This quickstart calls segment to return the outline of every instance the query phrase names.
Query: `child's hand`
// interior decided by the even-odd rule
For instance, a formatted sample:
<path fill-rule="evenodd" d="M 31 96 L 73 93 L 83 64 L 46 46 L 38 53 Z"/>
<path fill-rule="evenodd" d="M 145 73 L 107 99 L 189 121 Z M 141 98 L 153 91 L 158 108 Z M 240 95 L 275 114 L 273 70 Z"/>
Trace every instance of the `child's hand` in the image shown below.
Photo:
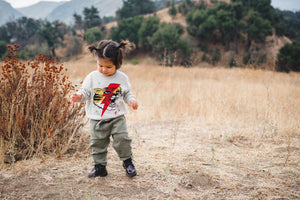
<path fill-rule="evenodd" d="M 136 100 L 130 100 L 129 104 L 128 104 L 132 109 L 137 110 L 138 108 L 138 104 Z"/>
<path fill-rule="evenodd" d="M 78 94 L 76 93 L 72 95 L 70 99 L 71 99 L 71 104 L 72 106 L 75 102 L 79 102 L 81 99 L 83 95 L 84 94 Z"/>

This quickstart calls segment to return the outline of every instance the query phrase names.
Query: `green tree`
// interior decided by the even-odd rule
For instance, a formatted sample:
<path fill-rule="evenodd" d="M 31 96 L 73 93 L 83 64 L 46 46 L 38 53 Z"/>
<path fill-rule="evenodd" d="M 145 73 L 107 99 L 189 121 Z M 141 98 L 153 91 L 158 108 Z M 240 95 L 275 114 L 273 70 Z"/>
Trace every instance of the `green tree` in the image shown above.
<path fill-rule="evenodd" d="M 218 48 L 216 48 L 213 54 L 212 58 L 212 62 L 214 65 L 220 60 L 221 56 L 220 49 Z"/>
<path fill-rule="evenodd" d="M 6 23 L 5 25 L 1 26 L 0 29 L 0 36 L 1 40 L 6 42 L 9 43 L 12 37 L 12 35 L 10 35 L 8 30 L 7 29 L 6 25 L 8 24 Z"/>
<path fill-rule="evenodd" d="M 0 41 L 0 58 L 2 58 L 2 57 L 6 52 L 7 48 L 6 47 L 7 43 L 4 41 Z"/>
<path fill-rule="evenodd" d="M 93 6 L 90 8 L 84 8 L 83 13 L 84 17 L 84 21 L 86 28 L 86 29 L 98 26 L 99 27 L 101 27 L 102 23 L 102 21 L 99 15 L 99 13 L 98 9 Z"/>
<path fill-rule="evenodd" d="M 177 10 L 175 6 L 174 0 L 173 0 L 171 4 L 171 6 L 168 11 L 169 14 L 173 17 L 175 17 L 177 13 Z"/>
<path fill-rule="evenodd" d="M 217 37 L 215 34 L 218 29 L 218 22 L 216 16 L 216 10 L 214 9 L 205 9 L 205 7 L 201 6 L 200 7 L 196 9 L 189 12 L 186 17 L 186 20 L 188 24 L 187 30 L 190 35 L 197 37 L 200 41 L 211 42 L 215 42 L 217 41 Z"/>
<path fill-rule="evenodd" d="M 224 46 L 225 45 L 228 49 L 229 47 L 230 42 L 236 41 L 240 38 L 242 31 L 244 28 L 245 24 L 242 19 L 243 16 L 242 5 L 241 3 L 234 3 L 228 4 L 224 2 L 221 2 L 217 5 L 216 10 L 216 17 L 218 29 L 221 35 L 221 40 Z M 236 47 L 236 52 L 237 50 L 237 45 Z M 237 42 L 234 43 L 237 44 Z"/>
<path fill-rule="evenodd" d="M 276 10 L 277 15 L 278 19 L 278 23 L 275 24 L 276 35 L 282 36 L 284 35 L 295 41 L 296 41 L 300 42 L 300 11 L 296 12 L 288 11 L 284 11 Z"/>
<path fill-rule="evenodd" d="M 187 41 L 181 39 L 181 35 L 182 35 L 184 31 L 183 27 L 179 24 L 172 24 L 162 23 L 159 28 L 153 35 L 150 40 L 150 44 L 152 45 L 153 51 L 156 55 L 158 55 L 163 62 L 164 65 L 171 66 L 175 63 L 176 63 L 176 59 L 181 59 L 180 63 L 186 62 L 189 58 L 188 54 L 192 51 Z"/>
<path fill-rule="evenodd" d="M 234 31 L 235 27 L 235 21 L 233 17 L 232 18 L 232 13 L 229 11 L 221 9 L 219 9 L 216 14 L 216 18 L 218 25 L 219 28 L 218 28 L 222 36 L 221 37 L 224 44 L 229 42 L 233 40 Z"/>
<path fill-rule="evenodd" d="M 186 67 L 192 66 L 191 65 L 191 61 L 190 59 L 192 51 L 192 48 L 189 41 L 186 39 L 180 39 L 177 43 L 177 49 L 175 53 L 177 53 L 178 58 L 177 59 L 177 63 Z"/>
<path fill-rule="evenodd" d="M 281 48 L 277 56 L 277 62 L 276 60 L 277 70 L 280 71 L 287 72 L 291 71 L 295 71 L 300 72 L 300 61 L 299 57 L 300 53 L 300 43 L 298 42 L 294 42 L 291 44 L 287 44 Z"/>
<path fill-rule="evenodd" d="M 23 17 L 14 21 L 10 21 L 0 27 L 0 36 L 1 40 L 5 41 L 8 43 L 15 43 L 22 44 L 22 46 L 26 46 L 29 42 L 33 42 L 33 40 L 37 40 L 36 36 L 39 29 L 41 25 L 41 21 L 32 19 L 32 18 Z"/>
<path fill-rule="evenodd" d="M 249 10 L 254 10 L 259 13 L 259 14 L 263 19 L 268 20 L 269 20 L 272 26 L 276 26 L 279 23 L 280 17 L 278 14 L 277 10 L 273 8 L 271 4 L 271 0 L 254 0 L 256 1 L 248 0 L 232 0 L 233 3 L 237 2 L 242 4 L 243 6 L 243 10 L 246 16 Z"/>
<path fill-rule="evenodd" d="M 75 30 L 79 30 L 84 29 L 84 23 L 82 19 L 82 16 L 75 13 L 73 14 L 74 20 L 75 21 L 74 28 Z"/>
<path fill-rule="evenodd" d="M 234 18 L 238 20 L 242 20 L 243 18 L 243 6 L 241 2 L 232 2 L 230 5 L 230 9 Z"/>
<path fill-rule="evenodd" d="M 66 47 L 66 51 L 65 56 L 73 56 L 71 57 L 75 56 L 76 57 L 82 53 L 82 49 L 83 45 L 81 41 L 81 38 L 77 36 L 72 35 L 67 42 Z"/>
<path fill-rule="evenodd" d="M 89 29 L 85 32 L 84 37 L 88 44 L 93 44 L 101 39 L 103 34 L 102 33 L 98 28 L 94 27 Z"/>
<path fill-rule="evenodd" d="M 234 2 L 241 2 L 246 11 L 253 10 L 257 11 L 261 16 L 265 19 L 271 20 L 272 16 L 272 11 L 271 0 L 254 0 L 256 1 L 250 0 L 234 0 Z"/>
<path fill-rule="evenodd" d="M 207 11 L 204 9 L 196 9 L 187 13 L 186 20 L 190 26 L 194 26 L 196 27 L 200 25 L 205 21 L 208 15 Z M 194 35 L 194 32 L 193 33 Z"/>
<path fill-rule="evenodd" d="M 196 9 L 196 10 L 188 12 L 187 17 L 186 15 L 186 20 L 189 26 L 187 28 L 188 33 L 193 36 L 197 37 L 200 39 L 202 38 L 202 34 L 200 31 L 200 26 L 205 22 L 208 17 L 208 15 L 207 10 L 201 9 Z"/>
<path fill-rule="evenodd" d="M 166 49 L 171 51 L 175 51 L 177 46 L 177 42 L 180 40 L 180 36 L 182 35 L 184 31 L 183 27 L 179 24 L 172 24 L 162 23 L 160 26 L 160 27 L 157 32 L 154 33 L 151 39 L 151 43 L 155 51 L 162 52 Z"/>
<path fill-rule="evenodd" d="M 121 20 L 125 18 L 133 17 L 138 15 L 142 15 L 152 13 L 156 10 L 154 2 L 150 0 L 141 0 L 143 1 L 137 0 L 123 0 L 123 7 L 116 11 L 116 15 L 118 20 Z"/>
<path fill-rule="evenodd" d="M 19 52 L 19 58 L 24 59 L 31 59 L 37 57 L 37 55 L 41 54 L 43 55 L 50 56 L 49 47 L 48 49 L 47 43 L 41 43 L 43 44 L 36 43 L 34 44 L 30 44 L 26 45 L 24 49 L 23 50 Z"/>
<path fill-rule="evenodd" d="M 32 18 L 22 17 L 17 20 L 17 27 L 16 34 L 18 41 L 23 41 L 21 42 L 27 41 L 36 34 L 39 29 L 41 25 L 40 21 L 35 20 Z"/>
<path fill-rule="evenodd" d="M 191 11 L 195 6 L 194 2 L 190 0 L 185 0 L 179 4 L 178 8 L 178 12 L 182 13 L 186 15 L 190 9 Z"/>
<path fill-rule="evenodd" d="M 214 15 L 209 15 L 205 22 L 200 25 L 197 31 L 197 36 L 204 39 L 209 39 L 215 41 L 216 36 L 215 38 L 214 32 L 217 28 L 218 26 L 216 18 Z"/>
<path fill-rule="evenodd" d="M 151 36 L 158 30 L 160 21 L 161 20 L 157 17 L 151 16 L 149 17 L 148 17 L 143 20 L 141 25 L 138 31 L 138 36 L 139 46 L 147 50 L 151 49 L 150 40 Z"/>
<path fill-rule="evenodd" d="M 144 18 L 140 16 L 136 16 L 134 17 L 126 18 L 126 19 L 119 21 L 118 20 L 118 25 L 117 27 L 113 27 L 111 28 L 109 38 L 113 39 L 111 40 L 120 41 L 126 39 L 127 39 L 132 42 L 138 47 L 139 43 L 138 33 L 144 19 Z"/>
<path fill-rule="evenodd" d="M 102 18 L 104 24 L 106 24 L 114 21 L 117 19 L 113 16 L 104 16 L 103 19 Z"/>
<path fill-rule="evenodd" d="M 247 47 L 249 48 L 251 44 L 251 40 L 252 41 L 263 43 L 268 35 L 272 35 L 272 27 L 269 20 L 265 19 L 262 18 L 257 11 L 251 9 L 248 13 L 247 18 L 247 29 L 248 39 L 248 43 Z"/>
<path fill-rule="evenodd" d="M 67 30 L 66 29 L 66 25 L 63 23 L 58 21 L 50 22 L 46 21 L 46 22 L 38 32 L 38 33 L 47 43 L 53 57 L 56 57 L 55 49 L 60 45 L 61 45 L 65 34 Z"/>

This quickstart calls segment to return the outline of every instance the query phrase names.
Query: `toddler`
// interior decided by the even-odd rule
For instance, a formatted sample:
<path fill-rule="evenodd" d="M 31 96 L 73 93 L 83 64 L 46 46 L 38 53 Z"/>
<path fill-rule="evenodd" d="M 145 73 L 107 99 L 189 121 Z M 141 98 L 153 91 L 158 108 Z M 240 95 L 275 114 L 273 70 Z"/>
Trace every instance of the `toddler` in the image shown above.
<path fill-rule="evenodd" d="M 130 89 L 130 85 L 128 76 L 118 70 L 121 67 L 125 52 L 132 50 L 130 41 L 122 41 L 119 43 L 109 40 L 101 40 L 96 47 L 92 45 L 88 47 L 89 51 L 97 57 L 97 66 L 98 70 L 92 72 L 85 78 L 81 88 L 79 91 L 71 96 L 71 102 L 86 102 L 86 114 L 90 121 L 90 129 L 91 139 L 90 144 L 92 151 L 92 156 L 94 160 L 94 167 L 88 176 L 90 178 L 99 176 L 103 177 L 108 175 L 106 168 L 107 162 L 107 148 L 110 142 L 110 137 L 113 137 L 113 147 L 122 161 L 128 177 L 136 176 L 136 169 L 132 162 L 131 138 L 128 135 L 125 116 L 126 112 L 125 106 L 123 102 L 127 103 L 129 106 L 135 110 L 138 108 L 138 104 Z"/>

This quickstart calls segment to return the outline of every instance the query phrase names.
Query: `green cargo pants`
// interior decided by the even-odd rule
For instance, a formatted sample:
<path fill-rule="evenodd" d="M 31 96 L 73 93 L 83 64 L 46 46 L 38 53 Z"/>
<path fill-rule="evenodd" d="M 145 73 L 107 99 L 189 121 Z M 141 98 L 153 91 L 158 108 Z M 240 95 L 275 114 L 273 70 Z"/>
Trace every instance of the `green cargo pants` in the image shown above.
<path fill-rule="evenodd" d="M 107 165 L 107 149 L 110 142 L 110 135 L 113 139 L 113 147 L 116 151 L 120 159 L 120 160 L 124 161 L 132 156 L 131 145 L 131 139 L 128 135 L 125 116 L 123 115 L 116 118 L 104 120 L 90 120 L 90 127 L 91 139 L 90 146 L 92 150 L 92 154 L 95 164 Z"/>

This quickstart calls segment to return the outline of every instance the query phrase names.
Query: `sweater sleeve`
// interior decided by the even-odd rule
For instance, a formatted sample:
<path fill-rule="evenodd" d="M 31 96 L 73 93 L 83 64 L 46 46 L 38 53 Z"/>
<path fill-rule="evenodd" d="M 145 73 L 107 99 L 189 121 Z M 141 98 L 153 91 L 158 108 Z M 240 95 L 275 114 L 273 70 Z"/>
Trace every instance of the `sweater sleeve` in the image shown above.
<path fill-rule="evenodd" d="M 136 100 L 136 99 L 132 92 L 131 91 L 131 87 L 128 77 L 126 76 L 127 89 L 124 94 L 124 100 L 126 104 L 127 102 L 127 105 L 130 101 L 131 100 Z"/>
<path fill-rule="evenodd" d="M 82 94 L 83 94 L 83 95 L 80 101 L 81 103 L 85 102 L 89 99 L 92 94 L 91 87 L 92 89 L 91 84 L 92 80 L 91 79 L 91 75 L 88 75 L 85 79 L 82 85 L 82 86 L 77 93 Z"/>
<path fill-rule="evenodd" d="M 127 104 L 131 101 L 129 100 L 136 100 L 135 97 L 131 91 L 130 90 L 126 92 L 124 96 L 124 100 Z"/>

